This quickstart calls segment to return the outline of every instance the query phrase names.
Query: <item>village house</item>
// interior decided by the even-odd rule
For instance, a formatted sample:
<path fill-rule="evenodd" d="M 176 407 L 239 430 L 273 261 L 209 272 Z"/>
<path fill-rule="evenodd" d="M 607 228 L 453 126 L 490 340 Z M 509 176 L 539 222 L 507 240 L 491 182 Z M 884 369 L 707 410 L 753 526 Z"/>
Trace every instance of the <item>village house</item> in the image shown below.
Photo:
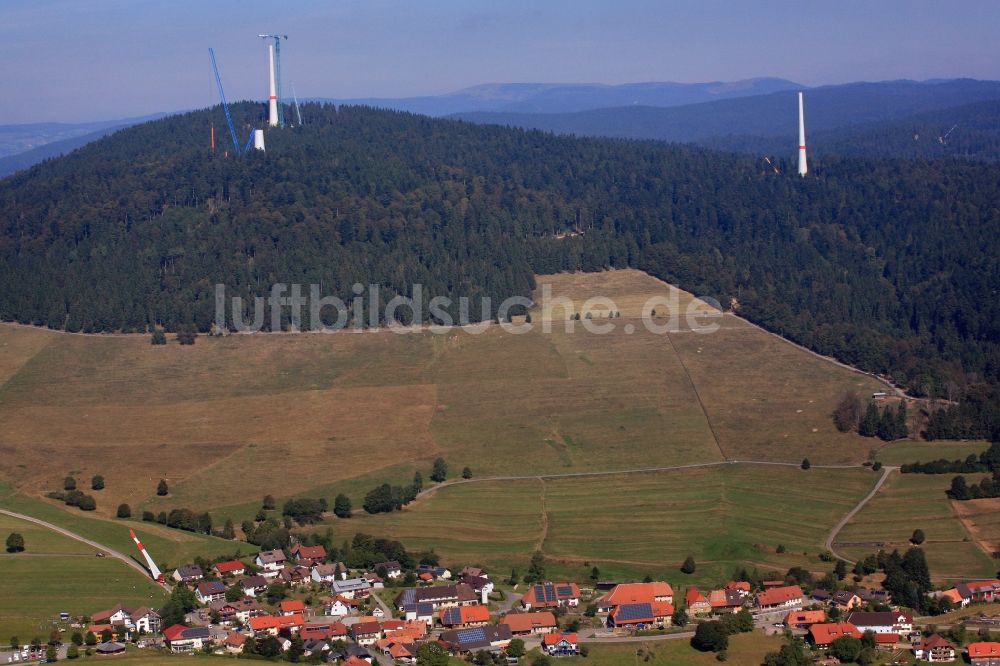
<path fill-rule="evenodd" d="M 300 565 L 294 566 L 287 566 L 278 572 L 277 581 L 288 585 L 292 587 L 300 586 L 311 582 L 310 568 Z"/>
<path fill-rule="evenodd" d="M 204 576 L 203 571 L 200 566 L 192 564 L 179 566 L 172 575 L 172 578 L 177 582 L 188 583 L 192 583 L 202 579 Z"/>
<path fill-rule="evenodd" d="M 373 589 L 384 589 L 384 579 L 374 572 L 368 571 L 363 573 L 360 577 L 368 582 Z"/>
<path fill-rule="evenodd" d="M 236 601 L 231 602 L 224 600 L 217 601 L 210 603 L 209 608 L 217 613 L 222 624 L 237 624 L 242 625 L 247 623 L 251 617 L 266 614 L 266 612 L 254 598 L 244 597 Z"/>
<path fill-rule="evenodd" d="M 545 654 L 555 657 L 571 656 L 575 656 L 579 653 L 578 644 L 578 633 L 567 633 L 559 632 L 547 634 L 542 637 L 542 649 Z"/>
<path fill-rule="evenodd" d="M 255 562 L 257 566 L 262 569 L 264 577 L 272 578 L 277 576 L 277 572 L 284 568 L 286 560 L 284 552 L 280 549 L 272 549 L 274 550 L 262 551 L 257 555 Z"/>
<path fill-rule="evenodd" d="M 383 638 L 376 643 L 376 647 L 386 656 L 390 658 L 394 663 L 410 664 L 416 662 L 416 653 L 417 647 L 412 640 L 403 639 Z"/>
<path fill-rule="evenodd" d="M 333 640 L 345 638 L 348 634 L 348 627 L 342 623 L 337 622 L 331 623 L 323 623 L 307 624 L 302 627 L 299 632 L 299 637 L 303 640 Z"/>
<path fill-rule="evenodd" d="M 453 653 L 457 655 L 465 655 L 483 650 L 489 652 L 497 653 L 505 649 L 512 639 L 512 633 L 509 626 L 505 624 L 499 624 L 468 629 L 450 630 L 443 632 L 438 639 Z"/>
<path fill-rule="evenodd" d="M 971 666 L 1000 666 L 1000 642 L 977 642 L 971 643 L 967 646 L 967 652 Z"/>
<path fill-rule="evenodd" d="M 860 588 L 856 592 L 864 604 L 879 604 L 890 605 L 892 600 L 891 593 L 883 589 L 879 589 Z"/>
<path fill-rule="evenodd" d="M 696 586 L 691 586 L 686 590 L 685 601 L 686 610 L 688 614 L 693 616 L 710 614 L 713 609 L 707 597 L 704 596 Z"/>
<path fill-rule="evenodd" d="M 465 584 L 459 583 L 454 585 L 419 588 L 411 588 L 401 591 L 394 600 L 394 604 L 400 612 L 408 612 L 408 607 L 421 603 L 431 603 L 434 611 L 438 610 L 443 607 L 454 606 L 471 605 L 480 601 L 480 596 L 475 593 L 472 588 Z"/>
<path fill-rule="evenodd" d="M 304 626 L 304 617 L 300 614 L 278 616 L 266 615 L 251 617 L 248 623 L 249 628 L 255 635 L 262 636 L 277 636 L 282 630 L 286 630 L 290 633 L 295 634 Z"/>
<path fill-rule="evenodd" d="M 468 576 L 473 577 L 484 577 L 488 578 L 488 574 L 486 570 L 480 567 L 470 566 L 465 566 L 459 573 L 459 577 L 464 577 Z"/>
<path fill-rule="evenodd" d="M 342 563 L 339 562 L 331 564 L 320 564 L 314 565 L 311 569 L 311 577 L 315 582 L 330 583 L 337 579 L 346 580 L 348 572 L 347 567 Z"/>
<path fill-rule="evenodd" d="M 91 615 L 91 621 L 95 624 L 107 624 L 116 629 L 116 633 L 130 634 L 131 632 L 144 633 L 158 633 L 161 628 L 161 617 L 155 610 L 145 607 L 131 609 L 121 604 L 119 604 L 110 609 L 99 611 Z"/>
<path fill-rule="evenodd" d="M 965 606 L 973 602 L 992 602 L 1000 599 L 1000 580 L 992 580 L 971 581 L 954 586 L 954 590 L 957 592 L 957 596 L 963 601 L 957 605 Z"/>
<path fill-rule="evenodd" d="M 452 575 L 451 571 L 446 568 L 447 567 L 432 565 L 419 565 L 417 571 L 418 575 L 422 573 L 428 573 L 436 579 L 447 580 L 451 579 Z"/>
<path fill-rule="evenodd" d="M 550 633 L 558 628 L 554 613 L 547 611 L 542 612 L 522 613 L 509 613 L 503 616 L 499 623 L 508 626 L 512 635 L 518 636 Z"/>
<path fill-rule="evenodd" d="M 674 607 L 669 602 L 645 602 L 641 603 L 621 604 L 612 609 L 607 618 L 607 625 L 612 628 L 635 628 L 640 629 L 650 627 L 662 627 L 671 626 Z"/>
<path fill-rule="evenodd" d="M 350 628 L 351 634 L 357 644 L 363 646 L 368 646 L 373 645 L 382 637 L 383 625 L 377 621 L 370 621 L 368 622 L 360 622 L 353 624 Z"/>
<path fill-rule="evenodd" d="M 265 592 L 268 585 L 268 580 L 263 576 L 259 575 L 255 575 L 240 579 L 239 584 L 245 596 L 249 596 L 254 597 Z"/>
<path fill-rule="evenodd" d="M 305 546 L 299 543 L 292 545 L 291 551 L 292 557 L 295 562 L 304 564 L 310 566 L 314 564 L 322 563 L 326 559 L 327 553 L 323 545 Z"/>
<path fill-rule="evenodd" d="M 712 612 L 717 614 L 734 613 L 740 611 L 744 606 L 747 594 L 740 590 L 732 589 L 721 589 L 717 590 L 713 590 L 709 593 L 708 600 Z"/>
<path fill-rule="evenodd" d="M 243 576 L 246 572 L 246 567 L 244 563 L 239 560 L 230 560 L 217 563 L 212 566 L 212 570 L 215 575 L 219 577 L 234 576 Z"/>
<path fill-rule="evenodd" d="M 824 611 L 820 610 L 804 610 L 800 611 L 790 611 L 785 618 L 785 625 L 789 628 L 807 629 L 814 624 L 824 623 L 826 620 L 826 615 Z"/>
<path fill-rule="evenodd" d="M 661 602 L 673 603 L 673 590 L 668 582 L 651 582 L 649 583 L 625 583 L 617 585 L 596 602 L 598 612 L 610 612 L 618 605 L 627 604 Z"/>
<path fill-rule="evenodd" d="M 205 644 L 209 641 L 210 631 L 208 627 L 187 627 L 177 624 L 163 630 L 163 636 L 166 645 L 171 652 L 178 653 L 192 652 L 201 650 Z"/>
<path fill-rule="evenodd" d="M 481 597 L 483 603 L 488 603 L 488 598 L 494 589 L 494 584 L 489 578 L 482 576 L 477 577 L 475 576 L 464 575 L 459 577 L 458 582 L 467 585 Z"/>
<path fill-rule="evenodd" d="M 850 623 L 846 622 L 838 622 L 836 623 L 822 623 L 812 624 L 809 628 L 809 641 L 814 647 L 822 649 L 828 647 L 835 640 L 843 636 L 850 636 L 859 639 L 862 637 L 862 633 L 857 627 Z"/>
<path fill-rule="evenodd" d="M 356 598 L 362 598 L 366 597 L 370 594 L 371 584 L 363 578 L 352 578 L 344 580 L 334 580 L 331 584 L 331 594 L 334 596 L 339 596 L 351 599 Z"/>
<path fill-rule="evenodd" d="M 305 605 L 303 600 L 284 600 L 279 603 L 279 611 L 280 615 L 288 616 L 289 615 L 303 615 L 305 612 Z"/>
<path fill-rule="evenodd" d="M 914 651 L 916 659 L 933 663 L 941 663 L 952 662 L 956 660 L 956 651 L 953 645 L 937 633 L 915 643 Z"/>
<path fill-rule="evenodd" d="M 913 630 L 913 618 L 911 613 L 897 612 L 856 612 L 848 614 L 847 621 L 853 624 L 862 632 L 870 630 L 877 634 L 881 633 L 910 634 Z"/>
<path fill-rule="evenodd" d="M 834 593 L 831 598 L 831 603 L 843 612 L 848 612 L 863 605 L 861 598 L 855 592 L 848 590 L 842 590 Z"/>
<path fill-rule="evenodd" d="M 207 605 L 215 601 L 223 600 L 225 596 L 226 588 L 225 584 L 219 581 L 206 581 L 199 583 L 196 587 L 195 596 L 200 604 Z"/>
<path fill-rule="evenodd" d="M 341 596 L 337 596 L 328 600 L 324 607 L 324 614 L 328 616 L 339 617 L 345 617 L 353 613 L 360 604 L 360 601 L 355 599 Z"/>
<path fill-rule="evenodd" d="M 433 626 L 434 622 L 435 614 L 434 604 L 430 602 L 423 602 L 408 606 L 405 612 L 405 617 L 407 621 L 423 622 L 427 626 Z"/>
<path fill-rule="evenodd" d="M 398 561 L 387 561 L 375 564 L 372 568 L 372 571 L 376 573 L 383 569 L 386 578 L 395 579 L 402 576 L 402 568 Z"/>
<path fill-rule="evenodd" d="M 756 602 L 756 607 L 759 612 L 767 612 L 779 610 L 797 610 L 802 608 L 803 602 L 803 596 L 801 588 L 797 585 L 787 586 L 775 586 L 758 593 L 755 598 Z"/>
<path fill-rule="evenodd" d="M 964 608 L 971 602 L 970 598 L 964 598 L 957 588 L 952 588 L 942 592 L 940 592 L 940 597 L 948 599 L 954 608 Z"/>
<path fill-rule="evenodd" d="M 439 621 L 442 626 L 452 629 L 482 626 L 489 623 L 490 619 L 490 612 L 488 606 L 478 605 L 469 605 L 471 606 L 450 607 L 441 609 L 439 615 Z"/>
<path fill-rule="evenodd" d="M 578 607 L 580 602 L 580 589 L 575 583 L 557 583 L 547 582 L 542 584 L 532 585 L 526 590 L 521 600 L 521 604 L 526 610 L 546 608 L 567 607 Z"/>
<path fill-rule="evenodd" d="M 227 653 L 234 654 L 240 654 L 243 652 L 246 641 L 248 637 L 242 633 L 233 631 L 229 633 L 223 643 L 223 645 Z"/>

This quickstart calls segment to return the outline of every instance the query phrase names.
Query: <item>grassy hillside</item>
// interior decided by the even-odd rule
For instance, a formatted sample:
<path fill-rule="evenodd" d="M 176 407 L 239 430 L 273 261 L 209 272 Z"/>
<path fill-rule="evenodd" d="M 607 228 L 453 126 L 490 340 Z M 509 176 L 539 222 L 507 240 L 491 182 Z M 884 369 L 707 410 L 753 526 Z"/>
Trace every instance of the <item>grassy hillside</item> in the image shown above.
<path fill-rule="evenodd" d="M 404 475 L 403 467 L 444 455 L 457 471 L 468 464 L 478 476 L 621 470 L 733 459 L 798 461 L 807 455 L 816 463 L 861 462 L 871 442 L 835 431 L 828 415 L 844 390 L 874 391 L 876 381 L 819 359 L 733 317 L 721 317 L 717 333 L 702 335 L 683 328 L 666 336 L 652 334 L 631 318 L 651 295 L 670 296 L 670 287 L 634 270 L 582 276 L 541 278 L 557 294 L 581 301 L 605 292 L 623 314 L 615 331 L 603 336 L 556 326 L 547 334 L 539 323 L 528 334 L 514 335 L 492 325 L 479 334 L 455 330 L 446 334 L 381 332 L 200 338 L 195 346 L 151 346 L 146 336 L 83 336 L 4 326 L 0 362 L 7 378 L 0 388 L 0 443 L 9 454 L 8 479 L 24 493 L 39 495 L 61 487 L 63 476 L 73 473 L 84 485 L 94 473 L 106 476 L 106 488 L 97 494 L 99 515 L 110 516 L 119 502 L 161 510 L 182 506 L 201 510 L 248 504 L 246 512 L 266 493 L 281 497 L 351 488 L 357 498 L 386 475 Z M 168 479 L 170 496 L 155 498 L 158 479 Z M 368 477 L 370 486 L 351 483 L 359 477 Z M 677 293 L 682 308 L 692 297 Z M 627 334 L 625 324 L 640 327 Z"/>
<path fill-rule="evenodd" d="M 145 579 L 137 572 L 110 558 L 96 558 L 92 548 L 24 521 L 0 515 L 0 533 L 4 537 L 13 530 L 25 536 L 26 551 L 18 554 L 0 553 L 0 629 L 4 641 L 14 634 L 26 643 L 36 636 L 46 640 L 51 627 L 50 621 L 64 611 L 80 616 L 121 603 L 138 606 L 162 604 L 166 597 L 162 590 Z"/>

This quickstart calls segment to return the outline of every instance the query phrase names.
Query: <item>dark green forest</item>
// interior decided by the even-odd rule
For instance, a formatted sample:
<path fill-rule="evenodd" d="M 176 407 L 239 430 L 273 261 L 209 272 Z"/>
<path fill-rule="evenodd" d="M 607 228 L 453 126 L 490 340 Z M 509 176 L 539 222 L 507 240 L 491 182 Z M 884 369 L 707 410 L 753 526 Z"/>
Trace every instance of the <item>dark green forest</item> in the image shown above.
<path fill-rule="evenodd" d="M 504 298 L 531 294 L 534 274 L 633 266 L 735 308 L 741 315 L 807 346 L 898 381 L 919 395 L 987 390 L 1000 383 L 1000 167 L 957 161 L 884 160 L 820 156 L 812 160 L 809 178 L 774 173 L 752 157 L 658 143 L 576 138 L 364 108 L 307 105 L 302 108 L 306 126 L 267 132 L 267 151 L 233 158 L 219 107 L 141 124 L 0 181 L 0 318 L 73 331 L 144 331 L 159 323 L 174 331 L 192 322 L 205 332 L 214 318 L 213 284 L 225 283 L 230 295 L 265 296 L 272 282 L 320 284 L 323 293 L 350 299 L 354 282 L 381 284 L 384 301 L 420 282 L 428 295 Z M 243 140 L 260 114 L 259 106 L 245 102 L 232 109 Z M 207 150 L 209 127 L 214 122 L 220 148 L 213 157 Z M 580 229 L 583 235 L 555 238 L 566 229 Z"/>

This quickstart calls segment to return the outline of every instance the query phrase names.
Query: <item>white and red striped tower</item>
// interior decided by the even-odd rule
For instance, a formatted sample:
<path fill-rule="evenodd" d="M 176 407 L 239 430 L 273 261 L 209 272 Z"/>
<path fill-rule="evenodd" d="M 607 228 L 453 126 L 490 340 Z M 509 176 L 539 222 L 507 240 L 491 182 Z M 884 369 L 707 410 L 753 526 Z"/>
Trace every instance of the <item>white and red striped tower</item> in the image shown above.
<path fill-rule="evenodd" d="M 799 130 L 798 155 L 798 174 L 803 177 L 807 174 L 807 164 L 804 120 L 803 93 L 799 91 L 798 96 Z"/>
<path fill-rule="evenodd" d="M 164 582 L 164 577 L 143 545 L 138 538 L 133 529 L 130 529 L 130 536 L 137 546 L 138 550 L 141 552 L 145 559 L 149 569 L 152 578 L 160 583 Z"/>
<path fill-rule="evenodd" d="M 277 102 L 275 67 L 275 54 L 273 45 L 268 44 L 268 63 L 269 85 L 269 125 L 273 127 L 278 126 L 279 122 Z"/>

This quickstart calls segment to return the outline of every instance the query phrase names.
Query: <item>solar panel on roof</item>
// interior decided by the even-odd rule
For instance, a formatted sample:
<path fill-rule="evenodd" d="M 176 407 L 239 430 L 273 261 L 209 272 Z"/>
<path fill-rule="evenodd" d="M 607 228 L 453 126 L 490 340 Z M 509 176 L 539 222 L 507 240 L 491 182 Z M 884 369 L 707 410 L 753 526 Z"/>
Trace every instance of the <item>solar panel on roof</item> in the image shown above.
<path fill-rule="evenodd" d="M 545 599 L 548 603 L 556 600 L 556 597 L 554 587 L 552 584 L 544 585 L 545 593 Z"/>
<path fill-rule="evenodd" d="M 556 589 L 559 596 L 568 597 L 572 596 L 572 586 L 560 586 Z"/>
<path fill-rule="evenodd" d="M 404 604 L 410 604 L 414 603 L 416 590 L 414 589 L 407 589 L 403 591 L 402 602 Z"/>
<path fill-rule="evenodd" d="M 639 604 L 628 604 L 620 606 L 616 615 L 616 621 L 627 621 L 652 618 L 652 609 L 650 603 L 641 603 Z"/>
<path fill-rule="evenodd" d="M 461 613 L 459 608 L 449 608 L 445 610 L 445 611 L 443 620 L 445 624 L 461 624 Z"/>
<path fill-rule="evenodd" d="M 465 629 L 457 631 L 459 642 L 465 644 L 475 642 L 486 642 L 486 636 L 485 631 L 481 628 L 475 628 L 473 629 Z"/>

